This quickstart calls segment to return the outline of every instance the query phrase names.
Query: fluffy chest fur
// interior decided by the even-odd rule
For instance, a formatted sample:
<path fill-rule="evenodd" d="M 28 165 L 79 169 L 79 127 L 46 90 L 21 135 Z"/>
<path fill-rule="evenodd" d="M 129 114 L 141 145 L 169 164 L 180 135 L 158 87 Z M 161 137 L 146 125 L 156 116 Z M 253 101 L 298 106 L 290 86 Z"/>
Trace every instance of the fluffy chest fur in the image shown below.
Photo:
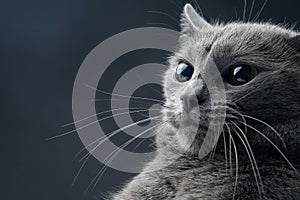
<path fill-rule="evenodd" d="M 127 186 L 123 192 L 115 196 L 115 199 L 191 199 L 215 200 L 220 199 L 225 200 L 236 199 L 251 200 L 260 198 L 250 163 L 239 165 L 239 173 L 238 182 L 235 184 L 235 176 L 229 173 L 235 173 L 235 167 L 230 170 L 225 168 L 226 163 L 220 160 L 208 161 L 200 161 L 195 158 L 182 157 L 169 166 L 158 171 L 142 173 L 133 179 Z M 260 168 L 261 177 L 264 184 L 264 189 L 262 195 L 263 199 L 300 200 L 300 184 L 296 175 L 288 166 L 282 163 L 273 162 L 269 163 L 264 162 L 264 166 Z M 158 163 L 154 160 L 148 167 L 155 167 Z M 232 192 L 236 186 L 235 194 Z"/>

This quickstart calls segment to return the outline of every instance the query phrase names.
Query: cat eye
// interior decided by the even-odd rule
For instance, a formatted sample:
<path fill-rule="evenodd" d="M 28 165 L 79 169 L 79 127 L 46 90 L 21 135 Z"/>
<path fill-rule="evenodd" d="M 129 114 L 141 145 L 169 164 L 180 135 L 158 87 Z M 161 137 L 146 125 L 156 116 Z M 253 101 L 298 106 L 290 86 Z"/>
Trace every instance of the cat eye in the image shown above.
<path fill-rule="evenodd" d="M 224 74 L 226 81 L 232 85 L 239 86 L 237 85 L 242 85 L 252 80 L 258 73 L 258 72 L 256 68 L 252 66 L 242 65 L 236 65 L 238 66 L 230 67 Z"/>
<path fill-rule="evenodd" d="M 185 82 L 191 79 L 192 76 L 194 72 L 194 67 L 191 65 L 185 62 L 180 62 L 178 65 L 177 69 L 176 70 L 175 77 L 177 80 L 177 81 L 181 82 Z"/>

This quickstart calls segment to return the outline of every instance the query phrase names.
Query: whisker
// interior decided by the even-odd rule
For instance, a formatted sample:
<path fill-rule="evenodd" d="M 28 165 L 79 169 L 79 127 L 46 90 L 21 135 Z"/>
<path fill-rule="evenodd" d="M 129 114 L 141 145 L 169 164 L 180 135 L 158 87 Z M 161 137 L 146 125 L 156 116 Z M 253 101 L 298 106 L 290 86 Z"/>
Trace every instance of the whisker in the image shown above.
<path fill-rule="evenodd" d="M 228 167 L 227 152 L 227 147 L 225 135 L 224 131 L 222 131 L 223 140 L 224 150 L 225 163 L 226 171 L 226 176 L 228 173 Z"/>
<path fill-rule="evenodd" d="M 159 22 L 149 22 L 146 24 L 151 25 L 157 25 L 161 26 L 162 25 L 167 27 L 171 29 L 172 30 L 177 31 L 177 29 L 171 25 L 165 23 Z"/>
<path fill-rule="evenodd" d="M 181 5 L 180 6 L 181 2 L 177 1 L 177 3 L 180 3 L 180 4 L 176 4 L 176 2 L 174 2 L 171 0 L 167 0 L 179 9 L 181 10 L 183 7 L 183 5 Z"/>
<path fill-rule="evenodd" d="M 234 101 L 233 103 L 237 103 L 238 102 L 242 99 L 243 99 L 248 96 L 252 94 L 258 90 L 260 86 L 261 86 L 265 83 L 264 82 L 268 80 L 269 79 L 264 79 L 255 89 L 250 92 L 249 92 L 243 96 Z"/>
<path fill-rule="evenodd" d="M 237 192 L 238 177 L 238 170 L 239 166 L 238 159 L 238 155 L 236 145 L 230 133 L 230 137 L 232 141 L 234 149 L 235 154 L 236 166 L 236 174 L 235 183 L 234 190 L 233 199 L 235 198 L 236 190 Z"/>
<path fill-rule="evenodd" d="M 140 145 L 149 138 L 144 138 L 133 148 L 132 152 L 135 152 Z"/>
<path fill-rule="evenodd" d="M 255 0 L 252 0 L 252 3 L 249 15 L 248 19 L 248 23 L 251 19 L 252 13 L 254 8 L 255 2 Z"/>
<path fill-rule="evenodd" d="M 136 150 L 147 138 L 143 138 L 133 149 L 132 152 L 135 152 Z M 161 125 L 162 125 L 166 123 L 165 121 L 163 124 L 158 124 Z M 163 127 L 159 130 L 160 131 L 161 131 Z M 154 132 L 156 133 L 159 131 Z M 155 135 L 155 134 L 154 133 L 154 135 Z"/>
<path fill-rule="evenodd" d="M 239 166 L 238 159 L 238 155 L 236 145 L 233 138 L 229 127 L 227 123 L 225 121 L 225 124 L 227 128 L 230 139 L 229 141 L 233 143 L 233 145 L 235 153 L 236 168 L 234 169 L 236 169 L 235 180 L 234 189 L 233 196 L 233 200 L 234 200 L 237 188 L 238 180 L 238 170 Z M 231 150 L 230 148 L 230 152 L 231 154 Z M 230 160 L 231 162 L 231 157 Z M 231 149 L 231 146 L 230 147 Z"/>
<path fill-rule="evenodd" d="M 150 13 L 163 15 L 168 17 L 174 21 L 175 23 L 179 23 L 177 22 L 179 21 L 172 16 L 166 13 L 159 11 L 147 11 Z"/>
<path fill-rule="evenodd" d="M 183 3 L 179 0 L 176 0 L 181 7 L 182 9 L 184 7 Z"/>
<path fill-rule="evenodd" d="M 129 101 L 126 99 L 92 99 L 92 101 L 98 102 L 111 101 Z M 138 103 L 144 105 L 151 105 L 154 103 L 145 101 L 133 100 L 131 99 L 130 101 Z M 156 103 L 163 107 L 168 108 L 173 108 L 165 105 L 163 104 L 165 103 L 163 100 L 162 102 L 158 103 L 160 102 Z"/>
<path fill-rule="evenodd" d="M 73 157 L 72 161 L 73 161 L 85 150 L 91 146 L 95 144 L 106 137 L 106 135 L 103 136 L 97 139 L 91 143 L 84 147 Z M 80 160 L 82 160 L 81 158 Z"/>
<path fill-rule="evenodd" d="M 105 167 L 102 167 L 101 169 L 95 177 L 91 182 L 87 189 L 88 191 L 90 187 L 92 192 L 93 191 L 107 168 L 108 165 L 116 158 L 120 151 L 121 151 L 132 142 L 137 138 L 148 132 L 149 131 L 162 124 L 157 124 L 159 125 L 156 125 L 147 129 L 125 143 L 123 144 L 118 148 L 117 148 L 108 155 L 104 160 L 106 160 L 110 157 L 111 157 L 107 162 L 105 161 Z M 91 187 L 93 183 L 93 187 L 91 189 Z"/>
<path fill-rule="evenodd" d="M 293 170 L 299 175 L 299 174 L 297 170 L 292 164 L 289 160 L 277 146 L 277 145 L 272 142 L 267 136 L 258 130 L 251 126 L 247 124 L 245 125 L 247 126 L 251 129 L 255 131 L 265 138 L 280 154 L 286 161 Z M 243 123 L 242 121 L 241 123 Z"/>
<path fill-rule="evenodd" d="M 244 0 L 244 4 L 243 13 L 243 21 L 247 20 L 246 19 L 247 3 L 247 0 Z"/>
<path fill-rule="evenodd" d="M 90 189 L 95 181 L 96 181 L 96 179 L 98 180 L 99 175 L 101 178 L 104 173 L 104 171 L 109 167 L 105 164 L 107 164 L 107 160 L 109 160 L 109 157 L 106 157 L 106 158 L 102 160 L 103 165 L 100 170 L 92 180 L 89 184 L 85 191 L 84 192 L 85 195 L 89 190 L 91 191 Z"/>
<path fill-rule="evenodd" d="M 236 145 L 233 138 L 231 134 L 230 133 L 230 137 L 232 141 L 234 149 L 235 155 L 236 164 L 235 162 L 236 168 L 235 183 L 234 188 L 233 199 L 235 198 L 236 190 L 237 192 L 238 177 L 238 170 L 239 166 L 238 159 L 238 155 Z"/>
<path fill-rule="evenodd" d="M 279 135 L 278 131 L 275 130 L 272 126 L 265 122 L 257 118 L 247 115 L 242 114 L 243 116 L 251 119 L 261 123 L 267 126 L 268 127 L 278 136 L 282 143 L 285 150 L 286 151 L 287 151 L 287 147 L 284 140 L 280 134 Z"/>
<path fill-rule="evenodd" d="M 85 125 L 75 129 L 71 131 L 66 132 L 52 137 L 46 139 L 46 141 L 54 139 L 68 135 L 77 131 L 85 128 L 96 123 L 118 116 L 122 115 L 127 114 L 137 113 L 143 111 L 148 111 L 146 110 L 137 110 L 139 111 L 124 112 L 113 115 L 106 117 L 102 118 L 99 120 L 94 121 L 89 123 Z"/>
<path fill-rule="evenodd" d="M 237 13 L 237 9 L 235 7 L 234 9 L 236 20 L 240 19 L 239 18 Z"/>
<path fill-rule="evenodd" d="M 134 109 L 146 109 L 149 107 L 135 107 L 131 108 L 127 107 L 123 107 L 123 108 L 112 109 L 103 111 L 92 115 L 86 117 L 76 121 L 69 123 L 66 124 L 61 126 L 62 127 L 64 127 L 78 123 L 90 118 L 103 114 L 115 111 L 125 110 Z M 150 108 L 149 110 L 151 110 Z"/>
<path fill-rule="evenodd" d="M 102 99 L 92 99 L 92 101 L 97 102 L 101 102 L 110 101 L 119 102 L 117 101 L 121 102 L 123 101 L 127 102 L 131 101 L 132 102 L 136 102 L 136 103 L 148 105 L 152 103 L 152 101 L 148 102 L 143 100 L 139 100 L 129 99 L 131 100 L 127 99 L 114 99 L 116 98 L 112 99 L 104 99 L 100 98 Z"/>
<path fill-rule="evenodd" d="M 215 155 L 217 146 L 215 141 L 220 139 L 218 137 L 217 140 L 214 136 L 210 139 L 212 139 L 211 144 L 214 143 L 215 144 L 211 152 L 210 153 L 209 160 L 213 159 L 213 158 Z M 217 133 L 221 133 L 220 132 L 218 127 Z"/>
<path fill-rule="evenodd" d="M 113 133 L 114 131 L 113 131 L 97 139 L 88 145 L 83 148 L 76 154 L 72 160 L 74 160 L 87 148 L 98 142 L 103 139 L 111 135 L 111 134 L 115 134 Z M 133 127 L 128 125 L 128 127 L 122 127 L 122 130 L 126 130 L 128 128 Z M 157 115 L 159 116 L 154 116 L 156 117 L 160 117 L 163 115 Z M 84 159 L 83 157 L 81 160 L 80 158 L 80 161 Z M 139 123 L 143 123 L 139 121 L 140 122 L 136 122 Z M 136 125 L 136 123 L 135 123 L 132 125 Z M 118 129 L 116 130 L 114 130 L 116 131 L 120 130 Z M 151 118 L 150 120 L 152 120 Z"/>
<path fill-rule="evenodd" d="M 230 170 L 230 174 L 232 177 L 232 141 L 229 136 L 229 158 Z M 231 134 L 230 131 L 229 127 L 227 127 L 227 128 L 229 132 L 229 134 Z"/>
<path fill-rule="evenodd" d="M 134 124 L 130 124 L 121 128 L 121 130 L 119 129 L 109 133 L 108 134 L 101 137 L 96 140 L 90 144 L 86 146 L 77 153 L 73 159 L 73 160 L 83 151 L 92 145 L 98 142 L 100 143 L 98 144 L 97 144 L 95 148 L 94 148 L 89 152 L 81 159 L 80 160 L 81 162 L 84 158 L 85 159 L 83 163 L 77 173 L 74 179 L 73 180 L 72 185 L 74 185 L 77 179 L 83 168 L 91 156 L 94 151 L 102 144 L 108 139 L 112 137 L 118 133 L 122 130 L 125 130 L 137 124 L 135 122 Z M 147 120 L 142 120 L 138 122 L 140 123 L 144 122 Z M 157 118 L 159 117 L 161 116 L 157 116 Z M 102 139 L 106 138 L 105 139 L 105 140 Z M 153 118 L 155 118 L 154 116 Z M 150 120 L 149 118 L 148 120 Z M 102 142 L 99 142 L 100 141 Z"/>
<path fill-rule="evenodd" d="M 259 11 L 254 18 L 254 21 L 258 21 L 257 20 L 265 7 L 268 1 L 269 0 L 265 0 L 264 3 Z"/>
<path fill-rule="evenodd" d="M 244 115 L 243 115 L 237 110 L 233 108 L 229 107 L 227 108 L 232 111 L 233 111 L 233 112 L 238 114 L 242 119 L 244 122 L 245 123 L 246 123 L 246 119 L 245 119 Z M 245 132 L 244 132 L 246 135 L 247 131 L 247 126 L 244 125 Z"/>
<path fill-rule="evenodd" d="M 263 188 L 263 184 L 261 178 L 258 166 L 254 155 L 251 147 L 246 136 L 237 124 L 231 121 L 231 122 L 239 131 L 243 136 L 243 138 L 236 132 L 237 135 L 240 139 L 244 146 L 250 160 L 250 161 L 253 171 L 257 185 L 260 198 L 261 200 L 262 198 L 262 194 L 264 190 Z M 245 141 L 243 139 L 244 137 Z"/>
<path fill-rule="evenodd" d="M 152 87 L 151 85 L 147 84 L 147 82 L 139 76 L 135 76 L 140 80 L 143 81 L 147 87 L 148 87 L 153 91 L 158 94 L 163 96 L 163 93 L 160 91 Z"/>
<path fill-rule="evenodd" d="M 196 0 L 192 0 L 193 4 L 195 5 L 198 12 L 200 12 L 200 15 L 203 17 L 204 16 L 201 8 L 199 4 Z"/>
<path fill-rule="evenodd" d="M 83 168 L 84 167 L 91 156 L 93 154 L 90 154 L 84 161 L 82 165 L 80 167 L 73 180 L 71 184 L 71 186 L 74 186 L 76 182 L 76 181 L 78 178 Z"/>
<path fill-rule="evenodd" d="M 92 153 L 94 151 L 102 144 L 107 140 L 109 139 L 120 132 L 138 124 L 149 121 L 150 120 L 158 119 L 162 116 L 160 115 L 158 116 L 157 116 L 149 118 L 142 120 L 137 121 L 139 122 L 132 123 L 123 127 L 103 136 L 102 137 L 102 138 L 105 137 L 104 139 L 99 138 L 99 139 L 96 140 L 99 141 L 99 143 L 92 149 Z M 89 152 L 83 156 L 80 160 L 81 162 L 89 153 Z"/>
<path fill-rule="evenodd" d="M 123 97 L 124 98 L 135 99 L 148 100 L 161 103 L 164 103 L 164 101 L 156 99 L 151 98 L 147 98 L 135 96 L 129 96 L 115 93 L 111 93 L 95 88 L 86 84 L 85 85 L 85 86 L 94 90 L 101 93 L 113 96 Z"/>

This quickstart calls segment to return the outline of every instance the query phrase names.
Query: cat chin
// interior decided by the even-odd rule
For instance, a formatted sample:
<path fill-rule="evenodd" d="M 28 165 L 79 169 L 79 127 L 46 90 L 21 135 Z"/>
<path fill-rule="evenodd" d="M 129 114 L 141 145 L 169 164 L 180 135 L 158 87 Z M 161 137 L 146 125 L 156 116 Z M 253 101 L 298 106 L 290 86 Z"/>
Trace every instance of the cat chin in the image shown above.
<path fill-rule="evenodd" d="M 180 126 L 177 130 L 175 135 L 179 148 L 185 153 L 193 155 L 198 155 L 200 148 L 206 134 L 207 130 L 207 128 L 203 127 L 199 127 L 198 123 L 191 123 L 191 121 L 188 122 L 182 121 Z"/>
<path fill-rule="evenodd" d="M 191 112 L 187 113 L 183 111 L 180 112 L 175 114 L 173 112 L 173 116 L 172 120 L 169 120 L 169 125 L 171 125 L 174 129 L 174 135 L 181 152 L 194 156 L 199 154 L 200 149 L 203 141 L 208 129 L 208 124 L 206 119 L 200 115 L 199 114 L 199 110 L 197 114 L 197 112 Z"/>

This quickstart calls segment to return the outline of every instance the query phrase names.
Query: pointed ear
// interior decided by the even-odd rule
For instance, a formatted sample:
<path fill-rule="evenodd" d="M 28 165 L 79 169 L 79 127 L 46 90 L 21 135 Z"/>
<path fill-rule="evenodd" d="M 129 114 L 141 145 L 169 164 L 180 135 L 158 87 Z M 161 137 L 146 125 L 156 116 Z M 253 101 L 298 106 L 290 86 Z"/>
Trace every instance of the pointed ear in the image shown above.
<path fill-rule="evenodd" d="M 208 29 L 212 27 L 211 25 L 200 16 L 190 4 L 186 4 L 184 7 L 184 9 L 181 20 L 181 32 L 184 33 L 190 33 L 197 32 L 204 29 Z"/>

